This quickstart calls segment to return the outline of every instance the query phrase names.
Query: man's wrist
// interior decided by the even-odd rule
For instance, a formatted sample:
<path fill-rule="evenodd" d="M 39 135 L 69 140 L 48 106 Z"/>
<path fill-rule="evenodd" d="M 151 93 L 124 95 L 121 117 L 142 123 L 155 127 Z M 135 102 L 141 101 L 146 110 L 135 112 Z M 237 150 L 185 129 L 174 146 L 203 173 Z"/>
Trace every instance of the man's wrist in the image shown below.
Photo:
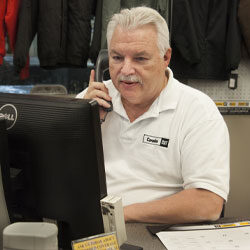
<path fill-rule="evenodd" d="M 143 213 L 143 212 L 141 208 L 140 203 L 135 203 L 137 204 L 132 204 L 124 207 L 124 216 L 125 222 L 137 222 L 142 221 L 142 217 L 140 220 L 140 214 Z"/>

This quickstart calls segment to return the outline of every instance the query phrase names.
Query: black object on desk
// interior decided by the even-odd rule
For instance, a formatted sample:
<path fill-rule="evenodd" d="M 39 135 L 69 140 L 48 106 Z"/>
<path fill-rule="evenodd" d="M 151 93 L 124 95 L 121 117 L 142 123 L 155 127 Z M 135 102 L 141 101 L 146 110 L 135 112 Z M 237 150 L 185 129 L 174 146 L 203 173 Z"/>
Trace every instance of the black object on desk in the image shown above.
<path fill-rule="evenodd" d="M 143 248 L 139 246 L 132 245 L 130 244 L 125 243 L 120 246 L 120 250 L 143 250 Z"/>

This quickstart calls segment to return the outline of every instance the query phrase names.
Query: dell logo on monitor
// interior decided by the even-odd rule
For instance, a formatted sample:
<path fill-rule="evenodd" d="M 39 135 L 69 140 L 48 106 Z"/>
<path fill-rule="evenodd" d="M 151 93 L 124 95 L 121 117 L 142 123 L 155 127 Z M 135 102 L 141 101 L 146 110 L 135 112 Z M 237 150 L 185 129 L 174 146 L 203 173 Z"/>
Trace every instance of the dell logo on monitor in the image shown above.
<path fill-rule="evenodd" d="M 4 117 L 6 121 L 6 126 L 7 130 L 12 128 L 16 122 L 17 118 L 17 110 L 15 106 L 11 104 L 7 104 L 3 105 L 0 109 L 0 116 L 4 116 Z"/>

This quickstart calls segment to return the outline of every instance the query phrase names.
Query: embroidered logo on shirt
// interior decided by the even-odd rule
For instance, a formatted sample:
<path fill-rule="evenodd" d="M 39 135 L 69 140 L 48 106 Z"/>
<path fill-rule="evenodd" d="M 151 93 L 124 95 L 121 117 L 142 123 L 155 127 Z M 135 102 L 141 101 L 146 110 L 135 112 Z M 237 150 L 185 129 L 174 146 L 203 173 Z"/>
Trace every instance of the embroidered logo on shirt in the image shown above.
<path fill-rule="evenodd" d="M 144 134 L 143 139 L 143 143 L 152 144 L 152 145 L 156 145 L 160 146 L 165 147 L 167 148 L 169 143 L 169 139 L 160 137 L 152 136 Z"/>

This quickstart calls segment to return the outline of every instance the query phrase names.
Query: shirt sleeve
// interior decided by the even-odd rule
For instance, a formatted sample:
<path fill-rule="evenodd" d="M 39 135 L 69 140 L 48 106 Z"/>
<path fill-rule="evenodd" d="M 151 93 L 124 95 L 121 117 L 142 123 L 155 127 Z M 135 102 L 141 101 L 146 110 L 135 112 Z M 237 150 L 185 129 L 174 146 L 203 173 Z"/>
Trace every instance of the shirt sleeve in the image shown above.
<path fill-rule="evenodd" d="M 230 152 L 229 135 L 227 127 L 222 116 L 220 118 L 212 120 L 203 121 L 199 123 L 191 129 L 186 134 L 184 138 L 181 150 L 182 172 L 184 182 L 183 185 L 184 189 L 196 188 L 200 188 L 208 190 L 217 194 L 226 200 L 229 192 L 229 181 L 230 171 L 229 164 Z"/>
<path fill-rule="evenodd" d="M 21 1 L 19 13 L 18 18 L 17 31 L 15 45 L 13 62 L 17 71 L 18 72 L 20 72 L 25 67 L 27 71 L 29 61 L 28 60 L 29 54 L 29 50 L 32 42 L 37 32 L 37 28 L 38 6 L 38 0 L 24 0 L 22 1 Z"/>

